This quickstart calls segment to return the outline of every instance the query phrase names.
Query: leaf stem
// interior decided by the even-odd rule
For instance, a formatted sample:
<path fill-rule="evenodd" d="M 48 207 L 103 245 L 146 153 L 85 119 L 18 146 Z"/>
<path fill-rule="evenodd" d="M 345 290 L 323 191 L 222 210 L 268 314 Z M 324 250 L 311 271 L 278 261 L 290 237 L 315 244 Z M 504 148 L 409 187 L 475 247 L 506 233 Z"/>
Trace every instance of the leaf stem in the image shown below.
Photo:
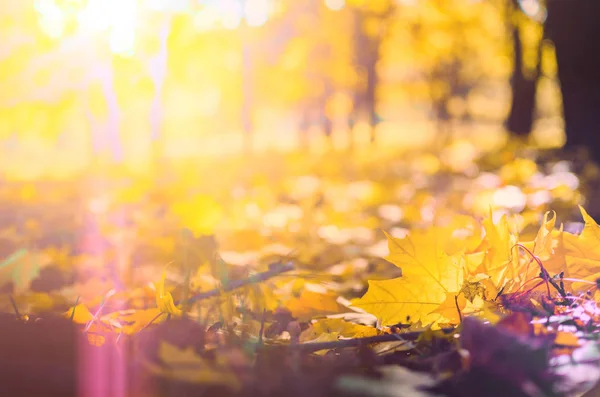
<path fill-rule="evenodd" d="M 19 311 L 15 301 L 12 295 L 13 294 L 8 294 L 9 298 L 15 312 L 17 319 L 21 319 L 22 317 Z"/>
<path fill-rule="evenodd" d="M 294 265 L 290 262 L 286 263 L 278 263 L 270 265 L 268 271 L 258 273 L 244 279 L 232 281 L 220 288 L 216 288 L 196 295 L 189 298 L 186 303 L 189 304 L 201 300 L 221 295 L 222 293 L 231 291 L 253 283 L 258 283 L 267 280 L 280 274 L 294 270 Z M 182 302 L 176 302 L 177 306 Z"/>
<path fill-rule="evenodd" d="M 74 307 L 73 305 L 73 310 L 70 317 L 70 321 L 73 321 L 75 313 L 75 311 L 80 299 L 80 296 L 78 296 L 76 300 Z"/>
<path fill-rule="evenodd" d="M 462 313 L 459 307 L 458 302 L 458 295 L 455 295 L 454 298 L 456 308 L 458 312 L 459 318 L 460 323 L 462 324 Z"/>
<path fill-rule="evenodd" d="M 344 339 L 335 341 L 323 342 L 316 342 L 299 344 L 281 345 L 266 345 L 258 346 L 258 350 L 265 349 L 278 349 L 307 352 L 312 352 L 331 349 L 353 347 L 358 347 L 376 343 L 398 341 L 412 341 L 417 340 L 423 331 L 416 331 L 397 334 L 386 334 L 360 338 Z M 441 331 L 445 334 L 449 334 L 455 331 L 455 328 L 450 327 L 448 328 L 442 328 Z"/>
<path fill-rule="evenodd" d="M 535 255 L 526 247 L 522 244 L 518 242 L 515 246 L 522 249 L 528 253 L 536 262 L 539 266 L 541 273 L 541 277 L 543 281 L 546 285 L 548 298 L 551 298 L 550 289 L 548 279 L 550 278 L 549 274 L 543 265 L 542 261 Z"/>
<path fill-rule="evenodd" d="M 263 309 L 260 328 L 259 333 L 258 344 L 261 345 L 263 344 L 263 338 L 264 328 L 266 316 L 266 309 Z"/>

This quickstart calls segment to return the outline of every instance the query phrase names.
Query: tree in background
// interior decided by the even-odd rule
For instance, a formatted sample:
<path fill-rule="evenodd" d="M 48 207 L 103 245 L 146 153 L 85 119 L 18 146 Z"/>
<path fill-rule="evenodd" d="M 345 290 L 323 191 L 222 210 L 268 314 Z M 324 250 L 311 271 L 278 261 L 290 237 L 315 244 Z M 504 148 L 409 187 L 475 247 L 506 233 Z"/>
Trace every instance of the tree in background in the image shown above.
<path fill-rule="evenodd" d="M 523 10 L 521 0 L 507 0 L 506 15 L 509 33 L 512 39 L 513 55 L 513 70 L 510 82 L 512 94 L 510 113 L 506 121 L 506 129 L 518 136 L 526 136 L 532 131 L 535 114 L 536 102 L 536 88 L 541 75 L 543 41 L 544 35 L 542 26 L 545 15 L 541 7 L 536 10 Z M 534 37 L 525 38 L 527 32 L 532 33 Z"/>
<path fill-rule="evenodd" d="M 598 118 L 598 109 L 600 109 L 600 39 L 600 25 L 597 20 L 600 10 L 600 2 L 593 0 L 574 0 L 570 1 L 554 0 L 547 0 L 548 17 L 546 23 L 547 36 L 553 41 L 555 47 L 558 69 L 558 76 L 561 88 L 567 145 L 571 147 L 585 146 L 589 149 L 591 154 L 595 159 L 600 160 L 600 122 Z"/>
<path fill-rule="evenodd" d="M 382 43 L 388 35 L 396 7 L 395 2 L 388 0 L 367 1 L 353 0 L 350 4 L 353 22 L 353 32 L 352 36 L 353 48 L 352 64 L 356 71 L 357 81 L 353 89 L 352 111 L 349 117 L 349 125 L 351 130 L 358 119 L 365 113 L 371 130 L 371 142 L 374 142 L 376 137 L 375 133 L 379 118 L 377 111 L 377 92 L 379 81 L 377 66 L 380 59 Z"/>
<path fill-rule="evenodd" d="M 506 123 L 508 130 L 518 135 L 525 136 L 531 132 L 536 115 L 536 90 L 538 82 L 542 75 L 542 61 L 546 45 L 546 39 L 550 40 L 554 45 L 561 94 L 567 146 L 572 148 L 587 147 L 594 158 L 600 159 L 600 139 L 597 134 L 600 128 L 596 113 L 600 105 L 600 61 L 597 55 L 600 51 L 600 43 L 592 38 L 600 35 L 600 28 L 593 17 L 600 14 L 600 3 L 592 0 L 582 0 L 566 1 L 561 0 L 533 1 L 511 0 L 508 4 L 508 19 L 510 24 L 513 46 L 514 64 L 511 82 L 512 92 L 511 111 Z"/>
<path fill-rule="evenodd" d="M 391 40 L 404 44 L 397 49 L 404 52 L 394 62 L 406 70 L 400 81 L 403 88 L 410 96 L 415 108 L 427 102 L 429 116 L 436 122 L 436 129 L 440 132 L 450 132 L 454 121 L 469 122 L 500 122 L 504 117 L 503 111 L 504 87 L 510 72 L 507 54 L 508 47 L 502 11 L 504 2 L 498 1 L 475 2 L 462 0 L 435 1 L 426 0 L 412 5 L 403 5 L 397 12 L 398 25 Z M 390 57 L 388 48 L 384 57 Z"/>
<path fill-rule="evenodd" d="M 248 149 L 257 131 L 283 135 L 297 132 L 301 140 L 308 141 L 306 130 L 318 130 L 327 136 L 360 123 L 370 125 L 372 141 L 381 118 L 398 127 L 408 116 L 435 119 L 438 130 L 445 130 L 456 121 L 467 122 L 484 119 L 497 123 L 504 119 L 509 98 L 510 44 L 505 29 L 505 0 L 478 1 L 466 0 L 345 0 L 313 0 L 298 2 L 283 0 L 208 0 L 193 2 L 162 2 L 164 8 L 154 9 L 159 2 L 124 0 L 119 6 L 138 4 L 135 22 L 94 32 L 84 30 L 111 13 L 87 12 L 90 24 L 81 24 L 78 18 L 90 3 L 98 7 L 106 2 L 95 0 L 79 3 L 81 7 L 59 33 L 53 32 L 56 23 L 39 16 L 70 15 L 65 2 L 41 0 L 34 4 L 60 4 L 61 12 L 38 12 L 32 2 L 15 2 L 24 16 L 18 16 L 19 24 L 2 24 L 9 48 L 0 72 L 3 91 L 11 91 L 10 101 L 22 103 L 8 112 L 11 126 L 3 129 L 57 137 L 67 128 L 95 143 L 96 152 L 109 152 L 116 158 L 138 153 L 153 138 L 161 137 L 154 145 L 175 156 L 189 156 L 211 145 L 229 144 L 224 140 L 242 131 Z M 46 117 L 29 117 L 31 106 L 40 114 L 47 112 L 52 119 L 63 112 L 63 120 L 77 126 L 66 127 L 41 121 Z M 250 22 L 253 5 L 268 6 L 268 17 Z M 519 36 L 528 36 L 525 23 L 519 25 Z M 179 11 L 169 9 L 176 3 L 188 4 Z M 134 26 L 135 38 L 122 34 Z M 118 33 L 127 40 L 112 40 L 113 32 Z M 116 44 L 131 41 L 129 51 Z M 530 59 L 527 43 L 524 60 Z"/>

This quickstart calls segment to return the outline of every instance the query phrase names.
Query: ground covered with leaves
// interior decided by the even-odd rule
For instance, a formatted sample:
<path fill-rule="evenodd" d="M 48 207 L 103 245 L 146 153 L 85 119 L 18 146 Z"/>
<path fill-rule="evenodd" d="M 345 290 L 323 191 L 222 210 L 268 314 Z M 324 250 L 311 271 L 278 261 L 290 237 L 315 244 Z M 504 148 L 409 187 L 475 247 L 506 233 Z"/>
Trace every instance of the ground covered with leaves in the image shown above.
<path fill-rule="evenodd" d="M 437 152 L 378 153 L 368 150 L 353 153 L 269 155 L 180 164 L 162 164 L 144 175 L 134 175 L 117 168 L 100 167 L 68 180 L 17 181 L 6 178 L 0 185 L 0 330 L 0 386 L 11 395 L 168 396 L 236 395 L 336 396 L 532 396 L 597 395 L 600 375 L 600 291 L 600 229 L 593 217 L 598 213 L 587 185 L 599 173 L 593 164 L 574 164 L 540 151 L 507 146 L 504 150 L 484 154 L 467 141 L 458 141 Z"/>

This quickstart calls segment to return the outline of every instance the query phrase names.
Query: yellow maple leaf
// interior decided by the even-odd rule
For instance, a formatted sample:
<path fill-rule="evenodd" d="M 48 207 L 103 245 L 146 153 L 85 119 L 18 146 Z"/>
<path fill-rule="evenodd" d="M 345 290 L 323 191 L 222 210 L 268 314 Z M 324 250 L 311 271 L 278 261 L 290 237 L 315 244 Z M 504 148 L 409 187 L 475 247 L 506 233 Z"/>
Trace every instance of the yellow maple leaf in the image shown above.
<path fill-rule="evenodd" d="M 107 314 L 101 318 L 102 322 L 109 324 L 124 334 L 129 335 L 139 332 L 150 324 L 157 324 L 163 321 L 167 316 L 159 316 L 165 313 L 158 308 L 149 308 L 151 309 L 139 310 L 132 310 L 134 309 L 120 311 Z"/>
<path fill-rule="evenodd" d="M 381 281 L 369 280 L 367 293 L 360 299 L 353 301 L 353 306 L 361 308 L 376 316 L 383 326 L 401 323 L 420 321 L 424 324 L 430 324 L 442 320 L 442 316 L 438 313 L 432 313 L 445 299 L 448 292 L 429 278 L 417 276 L 404 276 L 394 279 Z"/>
<path fill-rule="evenodd" d="M 93 315 L 84 304 L 78 304 L 70 309 L 66 312 L 62 314 L 65 318 L 72 319 L 73 322 L 79 324 L 85 324 L 93 319 Z"/>
<path fill-rule="evenodd" d="M 488 321 L 492 324 L 499 322 L 502 317 L 500 313 L 500 304 L 496 302 L 492 301 L 484 301 L 480 312 L 479 317 L 484 320 Z"/>
<path fill-rule="evenodd" d="M 100 347 L 105 344 L 106 338 L 102 335 L 101 335 L 93 333 L 88 333 L 87 335 L 88 343 L 93 346 Z"/>
<path fill-rule="evenodd" d="M 467 306 L 467 300 L 463 293 L 456 294 L 454 293 L 447 293 L 446 299 L 434 310 L 430 313 L 437 313 L 441 315 L 448 322 L 452 324 L 459 324 L 461 320 L 462 310 Z"/>
<path fill-rule="evenodd" d="M 340 336 L 338 332 L 331 332 L 327 333 L 322 333 L 318 335 L 313 339 L 308 343 L 311 343 L 331 342 L 339 340 L 339 336 Z M 330 350 L 328 349 L 323 349 L 321 350 L 315 351 L 314 353 L 318 355 L 324 355 Z"/>
<path fill-rule="evenodd" d="M 563 331 L 558 331 L 555 336 L 555 338 L 554 343 L 562 346 L 575 348 L 580 346 L 579 338 L 575 335 L 575 334 Z"/>
<path fill-rule="evenodd" d="M 509 222 L 506 216 L 502 216 L 498 223 L 494 224 L 491 212 L 489 217 L 483 221 L 483 224 L 486 234 L 479 251 L 485 252 L 485 256 L 479 267 L 474 270 L 471 274 L 486 274 L 497 288 L 500 289 L 508 284 L 512 284 L 518 277 L 519 251 L 514 249 L 518 241 L 518 236 L 510 230 Z"/>
<path fill-rule="evenodd" d="M 379 332 L 376 328 L 346 321 L 340 318 L 328 318 L 318 320 L 300 334 L 299 338 L 301 342 L 330 341 L 335 341 L 340 337 L 353 338 L 379 335 Z"/>
<path fill-rule="evenodd" d="M 105 324 L 101 322 L 95 322 L 87 329 L 86 333 L 87 339 L 89 344 L 96 347 L 100 347 L 104 345 L 106 341 L 107 336 L 109 335 L 111 331 L 110 327 Z"/>
<path fill-rule="evenodd" d="M 464 257 L 465 271 L 467 276 L 476 276 L 481 273 L 483 270 L 482 264 L 486 257 L 486 252 L 473 252 L 475 253 L 465 254 Z"/>
<path fill-rule="evenodd" d="M 294 297 L 286 303 L 286 308 L 290 310 L 293 316 L 303 321 L 306 321 L 315 317 L 341 313 L 348 310 L 344 306 L 337 302 L 338 295 L 328 292 L 322 293 L 304 289 L 298 297 Z"/>
<path fill-rule="evenodd" d="M 391 325 L 403 322 L 414 321 L 420 321 L 425 324 L 436 323 L 444 319 L 440 313 L 433 312 L 445 301 L 448 294 L 458 294 L 464 280 L 465 258 L 462 250 L 452 255 L 448 255 L 445 250 L 451 238 L 452 232 L 444 228 L 434 227 L 424 231 L 414 231 L 404 238 L 394 238 L 386 233 L 388 240 L 389 254 L 386 259 L 402 269 L 402 277 L 390 280 L 378 281 L 370 280 L 367 293 L 361 298 L 353 302 L 354 306 L 359 307 L 376 316 L 383 325 Z"/>
<path fill-rule="evenodd" d="M 581 280 L 581 282 L 574 282 L 571 287 L 575 291 L 585 290 L 596 284 L 596 280 L 600 277 L 600 227 L 592 217 L 587 213 L 583 207 L 579 207 L 585 223 L 584 229 L 580 235 L 576 235 L 566 232 L 562 233 L 563 252 L 558 251 L 554 255 L 564 255 L 567 273 L 570 278 Z"/>
<path fill-rule="evenodd" d="M 176 315 L 182 315 L 182 310 L 178 308 L 175 304 L 172 296 L 170 292 L 165 291 L 166 270 L 165 272 L 164 270 L 160 281 L 154 283 L 156 291 L 156 302 L 158 308 L 161 312 Z"/>
<path fill-rule="evenodd" d="M 544 266 L 549 273 L 556 274 L 566 270 L 564 264 L 564 254 L 562 236 L 562 224 L 559 230 L 555 230 L 556 216 L 554 212 L 546 212 L 543 219 L 542 224 L 534 240 L 530 242 L 522 242 L 521 244 L 527 248 L 538 258 L 542 261 Z M 552 214 L 551 218 L 548 217 Z"/>
<path fill-rule="evenodd" d="M 444 251 L 449 240 L 448 230 L 434 227 L 424 231 L 414 231 L 404 238 L 395 238 L 385 233 L 388 240 L 389 255 L 385 259 L 401 268 L 403 276 L 418 276 L 432 284 L 436 284 L 446 292 L 459 292 L 464 277 L 463 256 L 460 252 L 454 255 L 449 255 Z"/>
<path fill-rule="evenodd" d="M 503 291 L 507 293 L 519 291 L 527 281 L 535 278 L 539 275 L 541 270 L 539 262 L 549 274 L 551 276 L 564 272 L 568 275 L 568 270 L 565 264 L 564 248 L 562 227 L 558 230 L 554 230 L 556 218 L 555 214 L 550 212 L 546 212 L 543 219 L 542 224 L 534 240 L 527 242 L 519 242 L 519 245 L 528 251 L 520 256 L 517 268 L 517 277 L 514 278 L 514 283 Z M 551 213 L 553 217 L 549 217 Z"/>
<path fill-rule="evenodd" d="M 445 244 L 444 251 L 450 255 L 464 251 L 468 253 L 474 252 L 480 246 L 482 241 L 481 224 L 474 218 L 470 216 L 453 214 L 448 224 L 444 226 L 445 231 L 443 233 L 448 236 Z"/>

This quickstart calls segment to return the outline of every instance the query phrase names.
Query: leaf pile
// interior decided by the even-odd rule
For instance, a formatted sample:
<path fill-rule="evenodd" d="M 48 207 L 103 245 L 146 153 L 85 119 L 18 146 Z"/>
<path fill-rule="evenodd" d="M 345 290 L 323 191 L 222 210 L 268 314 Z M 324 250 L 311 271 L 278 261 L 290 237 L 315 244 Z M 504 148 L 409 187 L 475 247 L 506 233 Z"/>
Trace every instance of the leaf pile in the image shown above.
<path fill-rule="evenodd" d="M 583 202 L 579 177 L 563 162 L 542 161 L 501 151 L 499 157 L 476 152 L 457 166 L 451 145 L 443 154 L 417 153 L 376 162 L 359 154 L 352 162 L 342 156 L 311 157 L 291 155 L 266 159 L 224 160 L 218 165 L 170 165 L 153 175 L 128 175 L 121 170 L 92 172 L 83 179 L 62 181 L 7 181 L 1 188 L 3 226 L 0 230 L 0 300 L 3 352 L 14 360 L 2 360 L 2 384 L 16 395 L 74 395 L 79 391 L 104 395 L 341 395 L 393 395 L 396 389 L 407 395 L 569 395 L 590 389 L 599 378 L 600 229 L 582 206 L 583 226 L 575 232 L 573 209 Z M 28 374 L 37 381 L 16 382 L 20 374 Z M 202 175 L 219 174 L 203 183 Z"/>

